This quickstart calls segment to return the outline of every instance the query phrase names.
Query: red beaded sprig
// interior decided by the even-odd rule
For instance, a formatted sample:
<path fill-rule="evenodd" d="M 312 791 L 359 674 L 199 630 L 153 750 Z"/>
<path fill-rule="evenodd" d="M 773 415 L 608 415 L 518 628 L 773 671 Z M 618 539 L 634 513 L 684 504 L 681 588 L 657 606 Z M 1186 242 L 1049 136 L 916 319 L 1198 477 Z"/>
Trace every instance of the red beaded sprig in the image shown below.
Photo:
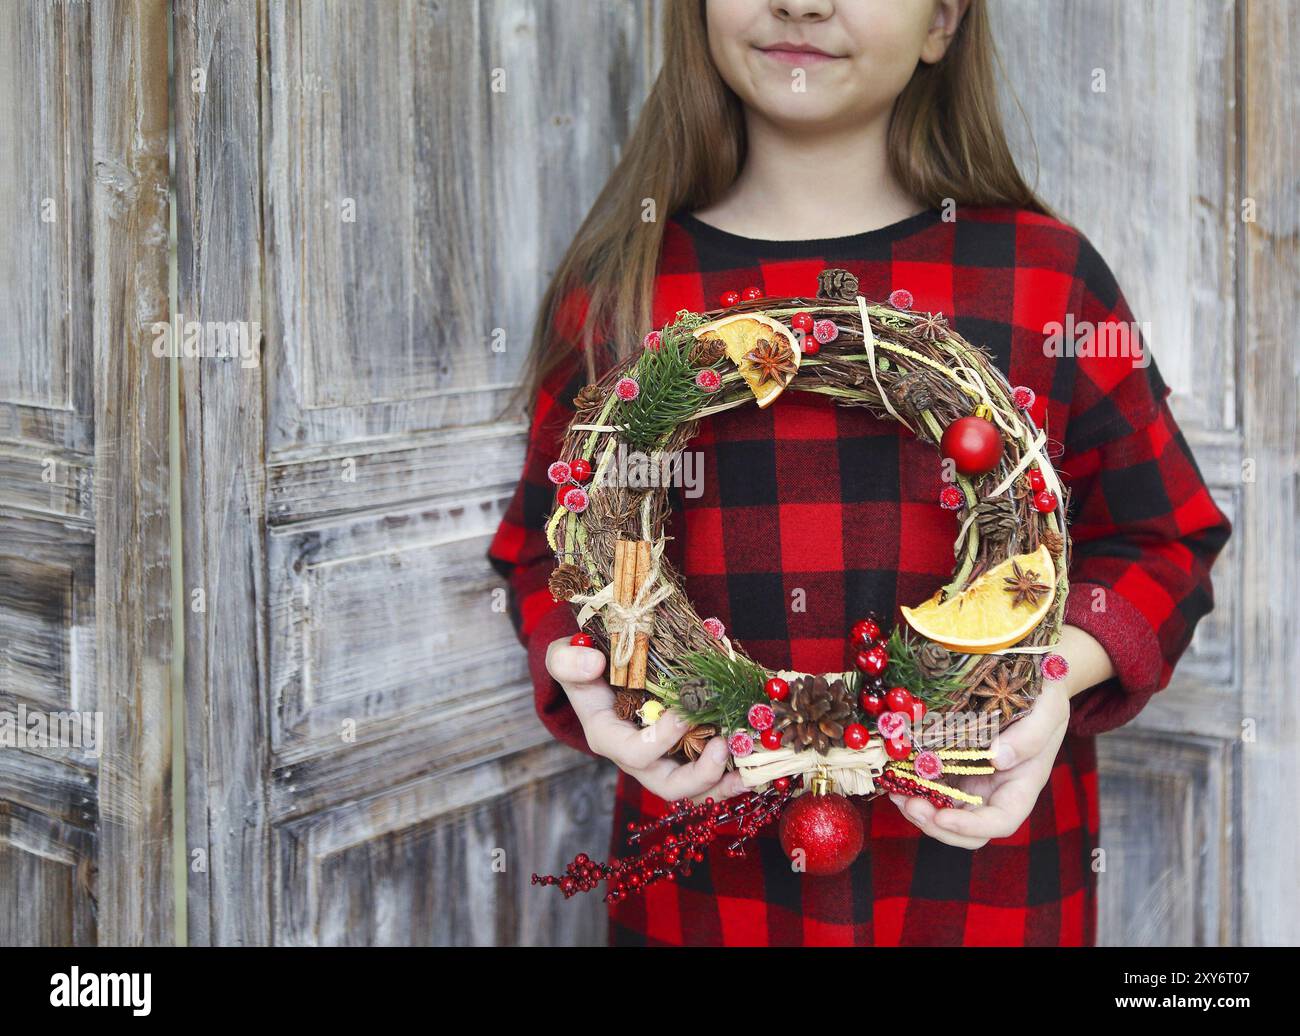
<path fill-rule="evenodd" d="M 909 796 L 917 796 L 925 798 L 937 808 L 953 808 L 956 804 L 954 800 L 943 794 L 926 788 L 894 771 L 886 770 L 876 778 L 876 784 L 887 792 L 892 792 Z"/>
<path fill-rule="evenodd" d="M 711 798 L 697 804 L 685 799 L 672 803 L 667 814 L 643 824 L 628 823 L 628 844 L 635 847 L 644 836 L 666 831 L 664 838 L 638 855 L 601 864 L 582 852 L 567 866 L 563 875 L 531 876 L 532 885 L 558 885 L 566 898 L 594 889 L 601 880 L 607 881 L 606 902 L 617 902 L 661 880 L 675 881 L 679 875 L 689 875 L 693 865 L 704 861 L 704 850 L 721 835 L 722 826 L 735 824 L 735 839 L 726 847 L 727 856 L 742 856 L 744 843 L 769 822 L 777 819 L 793 792 L 793 783 L 784 777 L 760 793 L 746 793 L 718 803 Z"/>

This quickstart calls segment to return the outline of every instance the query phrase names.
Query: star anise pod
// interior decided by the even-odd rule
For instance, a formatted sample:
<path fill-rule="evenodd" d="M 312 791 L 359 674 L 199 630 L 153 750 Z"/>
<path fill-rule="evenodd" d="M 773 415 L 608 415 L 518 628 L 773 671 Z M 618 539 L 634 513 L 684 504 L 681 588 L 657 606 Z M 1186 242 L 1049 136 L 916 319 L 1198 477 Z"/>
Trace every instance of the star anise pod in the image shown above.
<path fill-rule="evenodd" d="M 972 689 L 971 696 L 980 702 L 982 712 L 986 714 L 999 712 L 1004 723 L 1032 706 L 1033 700 L 1028 675 L 1012 675 L 1012 666 L 998 666 L 986 675 L 981 682 Z"/>
<path fill-rule="evenodd" d="M 699 757 L 712 739 L 718 734 L 718 728 L 710 724 L 703 724 L 688 729 L 673 748 L 673 754 L 679 753 L 685 757 L 687 761 L 693 761 Z"/>
<path fill-rule="evenodd" d="M 645 702 L 646 695 L 644 691 L 632 689 L 617 689 L 613 709 L 618 718 L 626 722 L 631 722 L 635 720 L 637 713 Z"/>
<path fill-rule="evenodd" d="M 850 693 L 842 680 L 828 681 L 825 676 L 804 676 L 793 681 L 787 701 L 772 703 L 775 717 L 774 729 L 784 734 L 783 745 L 798 750 L 810 748 L 824 754 L 831 746 L 843 746 L 844 727 L 852 720 L 852 703 Z"/>
<path fill-rule="evenodd" d="M 553 598 L 558 601 L 569 601 L 576 595 L 584 592 L 590 588 L 590 582 L 584 570 L 575 565 L 566 563 L 560 565 L 553 570 L 548 581 L 548 588 Z"/>
<path fill-rule="evenodd" d="M 1007 593 L 1014 595 L 1012 607 L 1016 607 L 1025 602 L 1035 607 L 1042 597 L 1050 591 L 1050 587 L 1041 581 L 1038 573 L 1033 570 L 1022 570 L 1017 562 L 1012 561 L 1012 575 L 1004 578 L 1004 588 Z"/>
<path fill-rule="evenodd" d="M 759 338 L 755 347 L 745 357 L 758 377 L 758 381 L 760 385 L 770 380 L 782 383 L 797 370 L 792 351 L 784 342 L 776 343 L 764 338 Z"/>
<path fill-rule="evenodd" d="M 946 337 L 946 332 L 948 325 L 946 318 L 940 313 L 927 313 L 912 326 L 910 334 L 914 337 L 934 342 Z"/>

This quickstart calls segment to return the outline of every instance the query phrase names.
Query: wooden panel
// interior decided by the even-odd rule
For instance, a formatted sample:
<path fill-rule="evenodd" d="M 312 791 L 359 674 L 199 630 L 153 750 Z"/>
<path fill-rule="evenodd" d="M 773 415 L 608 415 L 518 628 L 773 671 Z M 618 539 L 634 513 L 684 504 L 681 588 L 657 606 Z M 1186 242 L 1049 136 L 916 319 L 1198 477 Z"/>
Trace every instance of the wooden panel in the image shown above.
<path fill-rule="evenodd" d="M 1004 99 L 1004 119 L 1022 170 L 1051 206 L 1085 231 L 1115 272 L 1138 321 L 1149 323 L 1154 356 L 1175 394 L 1174 407 L 1183 422 L 1209 428 L 1235 427 L 1239 350 L 1234 293 L 1234 230 L 1237 220 L 1234 3 L 1230 0 L 1197 0 L 1191 11 L 1182 3 L 1137 4 L 1095 0 L 1047 5 L 1033 0 L 1008 0 L 988 5 L 1012 94 Z"/>
<path fill-rule="evenodd" d="M 9 892 L 0 901 L 0 932 L 4 932 L 6 946 L 82 946 L 95 944 L 94 874 L 95 840 L 91 830 L 0 800 L 0 889 Z"/>
<path fill-rule="evenodd" d="M 96 607 L 99 704 L 104 713 L 105 746 L 100 791 L 99 937 L 116 946 L 174 942 L 171 774 L 171 574 L 169 512 L 169 366 L 151 355 L 151 325 L 168 317 L 168 8 L 162 0 L 106 0 L 93 5 L 95 198 L 93 229 L 96 467 Z"/>
<path fill-rule="evenodd" d="M 1230 741 L 1205 738 L 1166 738 L 1125 730 L 1099 740 L 1102 831 L 1100 839 L 1105 869 L 1098 874 L 1099 910 L 1099 942 L 1108 946 L 1215 945 L 1238 941 L 1236 902 L 1237 866 L 1234 848 L 1234 747 Z"/>
<path fill-rule="evenodd" d="M 1255 461 L 1254 482 L 1243 486 L 1243 514 L 1236 533 L 1241 542 L 1244 584 L 1249 588 L 1242 614 L 1244 713 L 1251 723 L 1242 732 L 1242 802 L 1244 941 L 1251 944 L 1294 945 L 1300 940 L 1300 898 L 1296 894 L 1296 875 L 1300 870 L 1300 834 L 1294 790 L 1300 783 L 1300 695 L 1296 694 L 1298 666 L 1296 586 L 1300 576 L 1300 482 L 1296 474 L 1300 451 L 1300 367 L 1296 362 L 1295 325 L 1300 316 L 1296 287 L 1300 282 L 1300 198 L 1295 174 L 1300 165 L 1300 143 L 1292 129 L 1300 120 L 1300 40 L 1293 6 L 1253 2 L 1244 7 L 1245 153 L 1242 193 L 1254 202 L 1257 219 L 1243 225 L 1243 273 L 1244 349 L 1242 401 L 1245 453 Z"/>
<path fill-rule="evenodd" d="M 191 944 L 264 945 L 272 941 L 269 907 L 269 843 L 264 786 L 269 754 L 265 604 L 265 490 L 262 368 L 212 359 L 186 359 L 180 363 L 181 447 L 185 585 L 186 827 L 189 854 L 200 854 L 188 875 L 188 939 Z M 177 90 L 175 111 L 179 310 L 193 320 L 262 322 L 261 168 L 259 130 L 258 5 L 188 1 L 174 5 Z M 197 77 L 205 89 L 191 89 Z"/>
<path fill-rule="evenodd" d="M 0 421 L 0 437 L 33 437 L 59 447 L 90 449 L 92 294 L 84 289 L 90 278 L 91 107 L 88 85 L 90 5 L 67 3 L 17 3 L 0 5 L 0 140 L 0 209 L 23 246 L 0 249 L 0 282 L 4 287 L 7 318 L 0 327 L 0 398 L 9 405 Z M 66 411 L 58 417 L 42 412 Z"/>
<path fill-rule="evenodd" d="M 489 538 L 501 518 L 507 501 L 499 495 L 333 524 L 295 526 L 270 538 L 272 620 L 271 675 L 278 708 L 273 723 L 273 745 L 278 753 L 334 748 L 349 722 L 360 736 L 430 709 L 445 710 L 527 675 L 504 611 L 493 611 L 495 579 L 482 562 Z"/>
<path fill-rule="evenodd" d="M 591 762 L 578 771 L 572 770 L 572 753 L 553 741 L 465 771 L 458 779 L 438 778 L 406 784 L 362 801 L 279 827 L 277 922 L 281 942 L 293 945 L 375 945 L 590 944 L 601 940 L 602 920 L 596 911 L 558 898 L 540 899 L 528 882 L 534 866 L 554 865 L 574 844 L 586 844 L 607 830 L 613 790 L 608 771 Z M 504 861 L 505 870 L 494 869 L 494 860 Z"/>
<path fill-rule="evenodd" d="M 284 347 L 269 357 L 274 389 L 269 432 L 273 449 L 373 438 L 484 422 L 497 416 L 525 354 L 533 315 L 548 272 L 599 189 L 626 134 L 643 68 L 638 50 L 641 9 L 632 2 L 521 0 L 455 5 L 416 0 L 393 5 L 271 5 L 268 26 L 271 78 L 267 111 L 267 233 L 276 259 L 269 271 L 268 338 Z M 346 198 L 355 202 L 355 223 L 338 217 Z"/>

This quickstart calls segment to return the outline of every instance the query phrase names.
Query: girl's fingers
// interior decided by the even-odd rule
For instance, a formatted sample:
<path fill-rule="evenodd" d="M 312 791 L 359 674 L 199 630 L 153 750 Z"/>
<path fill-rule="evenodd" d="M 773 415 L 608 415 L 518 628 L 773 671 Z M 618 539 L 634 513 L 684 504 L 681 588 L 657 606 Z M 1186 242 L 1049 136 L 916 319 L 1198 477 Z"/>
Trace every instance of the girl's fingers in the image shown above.
<path fill-rule="evenodd" d="M 591 749 L 614 762 L 625 770 L 645 770 L 673 748 L 690 727 L 676 712 L 670 710 L 662 714 L 656 722 L 643 728 L 619 719 L 611 707 L 606 714 L 593 717 L 592 725 L 585 728 Z"/>
<path fill-rule="evenodd" d="M 693 798 L 707 793 L 722 781 L 729 753 L 725 741 L 720 736 L 709 743 L 700 757 L 689 763 L 681 764 L 664 758 L 640 771 L 631 774 L 654 794 L 669 802 L 684 798 Z"/>
<path fill-rule="evenodd" d="M 561 684 L 581 724 L 586 728 L 590 719 L 600 711 L 612 709 L 614 697 L 610 686 L 602 677 L 605 666 L 605 655 L 596 649 L 573 646 L 563 639 L 557 639 L 548 646 L 546 664 L 548 672 Z"/>
<path fill-rule="evenodd" d="M 701 794 L 694 797 L 694 801 L 698 802 L 710 797 L 717 801 L 722 801 L 743 793 L 747 788 L 739 773 L 732 771 L 725 773 L 722 779 L 711 788 Z"/>
<path fill-rule="evenodd" d="M 952 832 L 939 827 L 934 822 L 934 816 L 937 811 L 933 805 L 923 799 L 891 793 L 890 798 L 906 819 L 928 836 L 936 840 L 955 847 L 973 850 L 981 847 L 987 842 L 987 838 L 970 837 Z"/>
<path fill-rule="evenodd" d="M 945 809 L 937 811 L 933 820 L 938 828 L 961 837 L 989 839 L 1010 837 L 1019 829 L 1031 812 L 1050 771 L 1050 764 L 1044 765 L 1037 760 L 1019 766 L 1013 773 L 1004 774 L 984 805 L 970 809 Z"/>
<path fill-rule="evenodd" d="M 1059 745 L 1070 716 L 1069 702 L 1060 688 L 1048 683 L 1030 713 L 1000 733 L 995 744 L 994 765 L 998 770 L 1006 770 Z"/>

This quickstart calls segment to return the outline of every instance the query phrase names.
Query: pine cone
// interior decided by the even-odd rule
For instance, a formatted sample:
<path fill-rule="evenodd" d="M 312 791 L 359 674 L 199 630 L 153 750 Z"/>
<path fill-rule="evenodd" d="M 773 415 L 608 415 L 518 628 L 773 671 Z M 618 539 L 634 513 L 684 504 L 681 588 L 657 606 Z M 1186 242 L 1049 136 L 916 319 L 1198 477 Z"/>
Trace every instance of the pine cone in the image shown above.
<path fill-rule="evenodd" d="M 811 748 L 823 754 L 832 746 L 843 746 L 844 727 L 852 720 L 852 701 L 850 693 L 841 678 L 829 683 L 825 676 L 804 676 L 794 681 L 787 701 L 774 703 L 775 722 L 774 729 L 786 735 L 782 743 L 797 750 Z"/>
<path fill-rule="evenodd" d="M 717 363 L 726 353 L 725 343 L 720 338 L 706 338 L 696 342 L 689 355 L 690 362 L 701 367 L 710 367 Z"/>
<path fill-rule="evenodd" d="M 608 393 L 595 384 L 588 384 L 578 391 L 573 400 L 575 411 L 581 413 L 600 409 L 608 397 Z"/>
<path fill-rule="evenodd" d="M 910 416 L 919 417 L 921 412 L 933 408 L 934 398 L 927 375 L 919 371 L 912 371 L 900 377 L 894 384 L 890 390 L 895 406 L 904 411 Z"/>
<path fill-rule="evenodd" d="M 583 593 L 590 588 L 590 582 L 584 570 L 575 565 L 564 563 L 554 569 L 548 580 L 548 587 L 553 598 L 558 601 L 569 601 L 576 595 Z"/>
<path fill-rule="evenodd" d="M 1005 543 L 1017 532 L 1016 510 L 1013 501 L 1005 496 L 982 499 L 976 506 L 975 511 L 976 522 L 981 536 L 997 543 Z"/>
<path fill-rule="evenodd" d="M 1046 529 L 1041 533 L 1040 540 L 1041 544 L 1047 547 L 1050 554 L 1055 558 L 1059 558 L 1063 553 L 1065 545 L 1065 539 L 1060 533 L 1050 529 Z"/>
<path fill-rule="evenodd" d="M 708 705 L 712 697 L 712 690 L 708 682 L 701 678 L 690 678 L 678 686 L 678 703 L 681 711 L 688 714 L 702 712 Z"/>
<path fill-rule="evenodd" d="M 859 282 L 856 276 L 847 270 L 840 268 L 829 268 L 822 271 L 818 278 L 818 297 L 829 300 L 853 302 L 859 293 Z"/>
<path fill-rule="evenodd" d="M 932 641 L 926 641 L 917 652 L 916 659 L 918 667 L 925 676 L 935 678 L 946 672 L 952 666 L 952 656 L 948 649 L 939 644 Z"/>

